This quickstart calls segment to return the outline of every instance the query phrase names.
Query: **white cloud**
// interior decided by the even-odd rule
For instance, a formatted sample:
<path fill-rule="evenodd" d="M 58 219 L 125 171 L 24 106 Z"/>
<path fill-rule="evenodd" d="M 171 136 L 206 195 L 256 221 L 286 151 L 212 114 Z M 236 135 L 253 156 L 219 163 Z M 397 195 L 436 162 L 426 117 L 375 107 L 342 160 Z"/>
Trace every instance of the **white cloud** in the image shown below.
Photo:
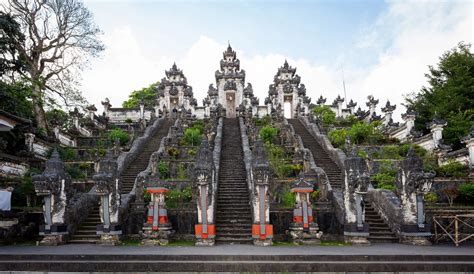
<path fill-rule="evenodd" d="M 403 110 L 400 104 L 403 100 L 402 95 L 414 91 L 418 91 L 425 82 L 424 74 L 428 65 L 436 64 L 439 56 L 445 51 L 452 48 L 460 41 L 472 42 L 472 9 L 465 8 L 467 4 L 462 2 L 451 3 L 403 2 L 390 2 L 388 10 L 380 15 L 375 25 L 367 30 L 367 36 L 361 36 L 361 42 L 353 49 L 370 47 L 370 41 L 388 38 L 391 42 L 390 46 L 384 49 L 373 49 L 378 61 L 371 67 L 361 68 L 354 64 L 350 64 L 351 69 L 345 71 L 346 77 L 347 97 L 357 100 L 360 106 L 365 107 L 366 98 L 370 93 L 380 100 L 380 106 L 388 99 L 398 105 L 398 116 Z M 145 53 L 130 27 L 118 27 L 105 36 L 106 50 L 103 57 L 92 64 L 91 69 L 84 74 L 83 89 L 87 99 L 98 106 L 103 98 L 108 96 L 114 106 L 119 106 L 131 91 L 144 87 L 164 77 L 164 70 L 169 69 L 174 61 L 183 70 L 200 104 L 206 93 L 209 84 L 215 82 L 214 73 L 219 67 L 219 61 L 227 45 L 202 35 L 182 56 L 168 56 L 160 52 L 151 54 Z M 273 77 L 286 58 L 291 65 L 297 67 L 297 72 L 300 76 L 314 102 L 321 93 L 328 98 L 328 104 L 339 94 L 343 95 L 342 84 L 342 73 L 340 69 L 334 69 L 335 64 L 319 64 L 310 60 L 293 58 L 270 52 L 265 55 L 248 56 L 245 52 L 240 51 L 238 45 L 233 45 L 241 62 L 241 68 L 246 70 L 247 82 L 251 82 L 257 95 L 262 103 L 268 92 L 268 85 L 272 83 Z M 383 43 L 376 43 L 373 47 L 378 47 Z"/>

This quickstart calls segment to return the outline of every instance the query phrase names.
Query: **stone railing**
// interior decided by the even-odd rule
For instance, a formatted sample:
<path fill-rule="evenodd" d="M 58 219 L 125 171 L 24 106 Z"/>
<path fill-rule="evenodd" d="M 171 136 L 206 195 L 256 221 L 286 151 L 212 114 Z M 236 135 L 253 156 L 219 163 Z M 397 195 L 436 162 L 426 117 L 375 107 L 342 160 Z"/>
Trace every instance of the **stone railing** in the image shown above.
<path fill-rule="evenodd" d="M 402 208 L 400 200 L 395 193 L 389 190 L 377 189 L 370 189 L 366 196 L 367 201 L 371 203 L 380 216 L 385 220 L 393 232 L 398 236 L 400 235 L 402 220 L 401 210 Z"/>

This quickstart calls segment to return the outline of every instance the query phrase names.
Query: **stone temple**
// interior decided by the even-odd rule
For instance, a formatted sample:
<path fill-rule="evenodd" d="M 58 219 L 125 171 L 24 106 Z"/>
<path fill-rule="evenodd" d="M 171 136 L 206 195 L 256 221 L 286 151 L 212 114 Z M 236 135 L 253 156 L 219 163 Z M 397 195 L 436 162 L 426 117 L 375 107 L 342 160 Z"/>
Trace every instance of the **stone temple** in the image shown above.
<path fill-rule="evenodd" d="M 9 256 L 0 263 L 0 270 L 52 270 L 39 263 L 46 260 L 49 266 L 72 271 L 148 271 L 152 270 L 169 271 L 240 271 L 387 271 L 387 265 L 398 271 L 412 271 L 451 270 L 467 271 L 473 269 L 474 253 L 461 257 L 470 264 L 459 263 L 459 259 L 408 247 L 412 245 L 430 245 L 444 239 L 453 239 L 458 246 L 467 238 L 467 228 L 455 238 L 439 232 L 445 221 L 433 221 L 437 218 L 449 218 L 436 207 L 426 208 L 428 193 L 445 193 L 435 173 L 427 170 L 418 151 L 435 154 L 440 164 L 455 161 L 467 165 L 472 179 L 474 164 L 474 129 L 461 140 L 467 147 L 454 151 L 443 143 L 444 120 L 434 117 L 424 134 L 414 129 L 416 112 L 409 110 L 403 115 L 404 123 L 395 123 L 391 117 L 396 107 L 387 100 L 380 116 L 375 112 L 379 100 L 370 96 L 365 104 L 369 109 L 356 109 L 357 103 L 337 95 L 331 104 L 322 95 L 312 104 L 313 91 L 307 91 L 296 69 L 286 61 L 278 69 L 263 101 L 256 97 L 251 83 L 245 83 L 246 74 L 234 49 L 229 44 L 200 107 L 183 70 L 174 63 L 156 87 L 156 99 L 152 104 L 141 101 L 136 108 L 114 108 L 107 97 L 103 102 L 104 112 L 96 115 L 97 108 L 92 105 L 81 111 L 77 108 L 70 112 L 68 127 L 52 120 L 54 135 L 47 139 L 31 130 L 25 133 L 25 154 L 35 161 L 23 162 L 19 158 L 2 154 L 1 176 L 14 187 L 32 165 L 42 172 L 31 177 L 38 203 L 36 223 L 26 211 L 3 213 L 0 237 L 5 243 L 16 237 L 29 237 L 40 245 L 88 244 L 114 246 L 130 241 L 140 245 L 157 247 L 135 254 L 101 254 L 105 249 L 86 247 L 92 254 L 36 254 L 32 258 Z M 262 251 L 245 247 L 222 247 L 222 250 L 243 250 L 249 254 L 211 254 L 213 249 L 185 250 L 169 250 L 157 248 L 173 242 L 189 242 L 195 246 L 240 245 L 270 246 L 278 242 L 293 245 L 309 245 L 315 248 L 295 249 L 293 254 L 281 254 L 270 248 Z M 378 133 L 379 143 L 360 144 L 348 137 L 337 143 L 329 137 L 331 130 L 370 123 Z M 0 130 L 8 132 L 18 126 L 26 126 L 30 121 L 0 111 Z M 354 246 L 345 248 L 352 254 L 328 255 L 316 248 L 323 242 Z M 393 178 L 384 189 L 373 177 L 389 167 Z M 380 160 L 377 156 L 394 144 L 405 149 L 393 158 Z M 337 121 L 328 126 L 315 109 L 330 111 Z M 360 256 L 354 247 L 374 245 L 371 256 Z M 469 214 L 455 216 L 460 223 L 472 220 L 472 209 L 464 208 Z M 386 258 L 395 254 L 389 244 L 404 251 L 393 260 Z M 72 150 L 70 158 L 64 158 L 65 150 Z"/>

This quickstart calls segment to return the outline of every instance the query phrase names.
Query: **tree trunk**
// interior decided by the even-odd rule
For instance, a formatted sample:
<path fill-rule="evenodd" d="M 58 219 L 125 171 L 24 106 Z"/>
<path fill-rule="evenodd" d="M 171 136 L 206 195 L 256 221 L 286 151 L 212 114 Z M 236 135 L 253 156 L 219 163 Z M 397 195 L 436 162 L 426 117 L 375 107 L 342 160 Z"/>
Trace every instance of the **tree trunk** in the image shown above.
<path fill-rule="evenodd" d="M 49 129 L 45 113 L 43 106 L 43 99 L 42 93 L 39 86 L 38 85 L 34 85 L 32 89 L 33 96 L 32 97 L 33 106 L 33 110 L 35 114 L 35 118 L 37 122 L 38 127 L 45 129 L 47 134 L 49 131 Z"/>

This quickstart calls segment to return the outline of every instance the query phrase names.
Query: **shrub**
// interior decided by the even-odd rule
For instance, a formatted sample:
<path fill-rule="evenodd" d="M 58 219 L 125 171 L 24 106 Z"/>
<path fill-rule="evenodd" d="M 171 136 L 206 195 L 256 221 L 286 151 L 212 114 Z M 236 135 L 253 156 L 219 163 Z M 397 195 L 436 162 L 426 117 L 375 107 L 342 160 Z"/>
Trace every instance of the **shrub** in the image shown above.
<path fill-rule="evenodd" d="M 165 179 L 169 178 L 169 170 L 168 166 L 165 162 L 161 161 L 158 164 L 158 170 L 159 176 L 161 179 Z"/>
<path fill-rule="evenodd" d="M 74 166 L 68 166 L 70 167 L 66 167 L 66 170 L 68 174 L 69 174 L 72 179 L 77 180 L 83 180 L 87 179 L 87 177 L 86 173 L 79 168 L 80 167 Z"/>
<path fill-rule="evenodd" d="M 192 128 L 197 129 L 200 133 L 201 134 L 205 133 L 204 132 L 204 122 L 202 120 L 198 120 L 194 122 Z"/>
<path fill-rule="evenodd" d="M 265 126 L 261 128 L 259 133 L 260 137 L 264 142 L 265 143 L 272 143 L 275 141 L 278 134 L 278 129 L 274 127 L 270 126 Z"/>
<path fill-rule="evenodd" d="M 172 157 L 174 159 L 175 159 L 180 155 L 180 151 L 179 149 L 175 147 L 170 147 L 172 148 L 169 148 L 167 152 L 168 152 L 168 155 Z"/>
<path fill-rule="evenodd" d="M 315 201 L 316 203 L 319 197 L 320 190 L 317 190 L 313 191 L 310 195 L 313 202 L 314 203 Z"/>
<path fill-rule="evenodd" d="M 112 130 L 109 132 L 109 139 L 113 144 L 117 138 L 118 139 L 121 146 L 122 146 L 126 145 L 130 138 L 128 134 L 121 129 L 117 128 Z"/>
<path fill-rule="evenodd" d="M 177 208 L 181 206 L 185 203 L 190 202 L 192 199 L 192 191 L 191 187 L 187 187 L 181 190 L 177 189 L 173 189 L 166 193 L 165 196 L 166 206 L 169 208 Z"/>
<path fill-rule="evenodd" d="M 300 165 L 286 164 L 282 164 L 277 166 L 275 172 L 276 172 L 278 177 L 281 178 L 289 177 L 293 177 L 297 176 L 302 169 L 302 166 Z"/>
<path fill-rule="evenodd" d="M 198 152 L 194 149 L 189 149 L 188 151 L 188 155 L 193 156 L 195 156 L 197 153 Z"/>
<path fill-rule="evenodd" d="M 383 189 L 393 191 L 397 190 L 396 189 L 395 185 L 392 183 L 393 184 L 387 183 L 388 184 L 382 183 L 377 185 L 377 189 Z"/>
<path fill-rule="evenodd" d="M 426 194 L 425 193 L 424 198 L 427 203 L 432 203 L 430 204 L 436 203 L 439 199 L 439 198 L 436 192 L 430 192 Z"/>
<path fill-rule="evenodd" d="M 330 140 L 333 145 L 334 146 L 339 148 L 343 147 L 346 141 L 346 139 L 348 135 L 348 130 L 346 129 L 339 129 L 335 130 L 331 130 L 328 134 L 328 136 Z"/>
<path fill-rule="evenodd" d="M 282 194 L 282 203 L 283 207 L 288 208 L 293 208 L 296 202 L 296 195 L 287 188 Z"/>
<path fill-rule="evenodd" d="M 447 188 L 446 188 L 442 190 L 443 194 L 447 197 L 448 201 L 450 207 L 452 207 L 454 200 L 459 196 L 459 192 L 457 188 L 452 186 Z"/>
<path fill-rule="evenodd" d="M 371 175 L 371 180 L 375 182 L 377 187 L 377 188 L 382 189 L 395 190 L 395 186 L 394 183 L 396 179 L 397 172 L 393 165 L 391 161 L 387 160 L 386 160 L 382 162 L 379 169 L 379 172 Z"/>
<path fill-rule="evenodd" d="M 469 182 L 471 183 L 466 183 L 459 186 L 459 190 L 460 198 L 464 201 L 471 204 L 474 202 L 474 182 Z"/>
<path fill-rule="evenodd" d="M 66 161 L 70 161 L 76 159 L 77 155 L 76 149 L 75 151 L 74 149 L 67 147 L 62 147 L 58 145 L 59 146 L 57 146 L 49 151 L 48 156 L 49 158 L 54 150 L 55 149 L 57 150 L 61 160 Z"/>
<path fill-rule="evenodd" d="M 125 121 L 125 123 L 132 124 L 133 122 L 134 121 L 130 118 L 127 118 Z"/>
<path fill-rule="evenodd" d="M 182 164 L 178 164 L 177 169 L 177 178 L 181 180 L 187 179 L 188 175 L 187 177 L 187 171 L 184 165 Z"/>
<path fill-rule="evenodd" d="M 468 167 L 452 159 L 449 159 L 447 163 L 443 165 L 436 168 L 436 172 L 443 176 L 450 177 L 454 177 L 458 178 L 462 177 L 467 176 Z"/>
<path fill-rule="evenodd" d="M 325 105 L 319 105 L 314 108 L 313 111 L 316 117 L 322 122 L 324 126 L 334 125 L 336 122 L 336 114 L 332 111 L 330 107 Z"/>
<path fill-rule="evenodd" d="M 360 148 L 357 152 L 357 155 L 362 158 L 366 159 L 368 158 L 368 154 L 365 150 L 361 149 Z"/>
<path fill-rule="evenodd" d="M 198 146 L 201 144 L 202 140 L 202 136 L 201 129 L 192 127 L 193 128 L 187 128 L 184 133 L 184 141 L 185 141 L 187 145 L 194 146 Z"/>

